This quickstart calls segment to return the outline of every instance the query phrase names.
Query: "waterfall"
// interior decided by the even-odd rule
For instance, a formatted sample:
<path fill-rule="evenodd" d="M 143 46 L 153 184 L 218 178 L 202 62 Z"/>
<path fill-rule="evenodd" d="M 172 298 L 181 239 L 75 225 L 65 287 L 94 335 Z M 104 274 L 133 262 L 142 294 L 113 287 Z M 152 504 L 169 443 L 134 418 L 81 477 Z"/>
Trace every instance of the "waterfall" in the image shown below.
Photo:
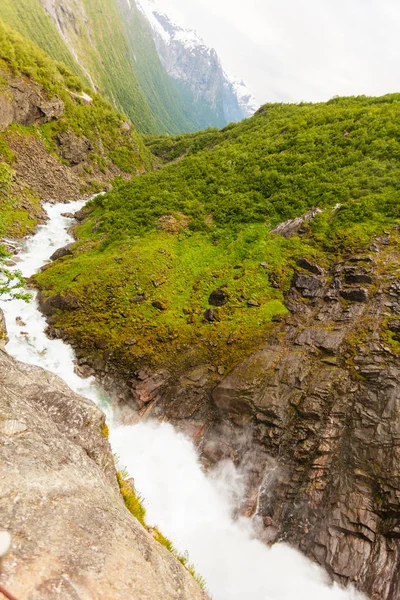
<path fill-rule="evenodd" d="M 330 584 L 324 571 L 288 545 L 279 543 L 270 548 L 255 538 L 250 519 L 243 518 L 234 521 L 232 516 L 231 493 L 239 478 L 231 464 L 207 474 L 203 472 L 195 449 L 190 440 L 166 423 L 142 422 L 134 426 L 120 426 L 114 422 L 107 394 L 98 386 L 93 378 L 82 379 L 74 373 L 74 353 L 71 347 L 61 340 L 48 339 L 45 333 L 47 323 L 39 310 L 34 291 L 32 301 L 27 304 L 21 300 L 1 301 L 0 305 L 5 314 L 9 338 L 7 352 L 18 360 L 39 366 L 60 376 L 73 390 L 97 403 L 106 413 L 110 426 L 110 440 L 113 451 L 118 455 L 121 466 L 126 467 L 145 500 L 148 525 L 156 525 L 170 538 L 181 553 L 189 552 L 190 560 L 206 581 L 209 592 L 214 600 L 360 600 L 365 597 L 351 589 L 345 590 Z M 18 262 L 14 268 L 21 270 L 25 277 L 33 275 L 47 262 L 54 251 L 73 240 L 67 230 L 72 223 L 71 219 L 61 216 L 65 211 L 72 212 L 84 207 L 85 201 L 44 206 L 50 220 L 44 225 L 39 227 L 36 234 L 27 240 L 17 258 Z"/>

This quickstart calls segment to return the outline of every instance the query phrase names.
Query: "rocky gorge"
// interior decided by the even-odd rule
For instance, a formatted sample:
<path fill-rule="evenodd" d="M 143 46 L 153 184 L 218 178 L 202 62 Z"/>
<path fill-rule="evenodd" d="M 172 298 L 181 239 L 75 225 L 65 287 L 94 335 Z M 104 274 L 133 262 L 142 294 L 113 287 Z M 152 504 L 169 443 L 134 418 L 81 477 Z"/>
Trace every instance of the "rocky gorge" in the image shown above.
<path fill-rule="evenodd" d="M 399 505 L 397 439 L 399 380 L 398 345 L 400 306 L 398 255 L 399 231 L 395 228 L 355 254 L 344 254 L 338 263 L 336 257 L 322 266 L 306 258 L 300 258 L 285 300 L 288 316 L 277 317 L 265 343 L 225 375 L 206 363 L 176 377 L 176 373 L 143 371 L 128 382 L 118 379 L 112 368 L 99 364 L 88 371 L 88 358 L 79 360 L 78 373 L 94 372 L 112 393 L 122 420 L 127 423 L 146 418 L 168 421 L 193 439 L 201 451 L 202 461 L 207 468 L 225 460 L 232 460 L 246 478 L 246 489 L 238 505 L 238 511 L 256 520 L 260 537 L 268 544 L 285 539 L 326 568 L 333 578 L 342 583 L 352 582 L 373 599 L 394 600 L 399 595 L 398 562 L 398 523 Z M 294 234 L 290 225 L 287 235 Z"/>

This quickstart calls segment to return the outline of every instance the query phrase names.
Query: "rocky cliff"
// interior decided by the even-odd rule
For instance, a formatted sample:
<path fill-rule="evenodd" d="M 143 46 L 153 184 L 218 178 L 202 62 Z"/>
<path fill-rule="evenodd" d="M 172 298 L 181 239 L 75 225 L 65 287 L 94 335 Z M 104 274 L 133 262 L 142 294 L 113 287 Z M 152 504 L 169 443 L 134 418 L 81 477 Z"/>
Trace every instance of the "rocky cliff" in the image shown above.
<path fill-rule="evenodd" d="M 1 560 L 1 581 L 7 590 L 20 599 L 55 600 L 101 599 L 124 600 L 138 599 L 199 600 L 206 597 L 192 577 L 172 555 L 150 535 L 126 509 L 118 488 L 110 446 L 104 435 L 104 415 L 90 402 L 76 395 L 57 377 L 38 368 L 17 363 L 0 349 L 0 434 L 1 450 L 0 473 L 1 480 L 0 517 L 1 528 L 10 532 L 12 537 L 11 551 Z M 3 334 L 0 317 L 0 339 Z"/>
<path fill-rule="evenodd" d="M 206 45 L 196 32 L 180 26 L 152 0 L 141 0 L 137 3 L 146 16 L 151 26 L 156 47 L 162 63 L 167 71 L 189 102 L 200 126 L 204 128 L 216 126 L 221 127 L 233 121 L 239 121 L 254 114 L 258 107 L 255 98 L 246 87 L 243 81 L 229 78 L 225 72 L 216 51 Z"/>
<path fill-rule="evenodd" d="M 331 261 L 325 268 L 304 258 L 300 260 L 285 302 L 291 314 L 278 322 L 263 346 L 218 382 L 207 365 L 185 374 L 176 386 L 162 382 L 162 375 L 145 377 L 135 386 L 136 404 L 146 416 L 168 419 L 191 435 L 201 447 L 205 464 L 211 464 L 230 457 L 247 476 L 248 488 L 240 510 L 258 521 L 261 537 L 270 543 L 282 539 L 292 543 L 325 567 L 334 578 L 343 583 L 351 581 L 376 600 L 396 600 L 400 595 L 399 552 L 400 481 L 399 477 L 400 325 L 399 232 L 395 229 L 356 255 L 343 255 L 341 262 Z"/>

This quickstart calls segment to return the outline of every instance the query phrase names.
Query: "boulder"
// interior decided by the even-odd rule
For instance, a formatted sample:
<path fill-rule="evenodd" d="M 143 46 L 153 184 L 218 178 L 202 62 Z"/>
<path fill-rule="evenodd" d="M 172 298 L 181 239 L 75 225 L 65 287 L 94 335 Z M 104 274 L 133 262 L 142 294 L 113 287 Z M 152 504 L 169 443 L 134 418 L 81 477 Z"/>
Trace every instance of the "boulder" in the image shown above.
<path fill-rule="evenodd" d="M 229 296 L 221 289 L 219 289 L 212 292 L 208 300 L 209 305 L 220 307 L 224 305 L 228 302 Z"/>
<path fill-rule="evenodd" d="M 47 317 L 53 314 L 55 310 L 62 310 L 67 311 L 76 310 L 79 306 L 79 302 L 77 298 L 73 296 L 62 296 L 61 294 L 57 294 L 46 301 L 41 303 L 41 310 Z"/>
<path fill-rule="evenodd" d="M 50 260 L 53 261 L 57 260 L 68 255 L 72 255 L 71 247 L 72 249 L 73 244 L 71 243 L 57 250 L 51 255 Z"/>
<path fill-rule="evenodd" d="M 152 304 L 153 307 L 160 311 L 165 311 L 167 308 L 166 304 L 160 301 L 153 301 Z"/>
<path fill-rule="evenodd" d="M 276 235 L 280 235 L 284 237 L 290 237 L 298 233 L 305 223 L 312 221 L 322 210 L 318 208 L 316 208 L 302 216 L 292 219 L 280 224 L 272 229 L 270 233 Z"/>
<path fill-rule="evenodd" d="M 296 288 L 305 297 L 318 297 L 321 293 L 323 287 L 323 283 L 318 277 L 311 275 L 305 275 L 295 271 L 292 281 L 292 287 Z"/>
<path fill-rule="evenodd" d="M 80 137 L 71 131 L 68 131 L 57 134 L 55 139 L 59 146 L 59 152 L 62 157 L 72 165 L 77 165 L 84 161 L 92 150 L 92 146 L 89 140 L 85 137 Z"/>
<path fill-rule="evenodd" d="M 340 294 L 342 298 L 348 301 L 355 302 L 367 302 L 369 298 L 368 290 L 364 288 L 348 288 L 340 291 Z"/>
<path fill-rule="evenodd" d="M 400 334 L 400 319 L 394 319 L 389 322 L 388 327 L 389 330 L 395 333 Z"/>
<path fill-rule="evenodd" d="M 56 376 L 39 368 L 20 364 L 0 350 L 0 473 L 1 483 L 0 518 L 1 528 L 11 535 L 11 547 L 1 560 L 1 583 L 14 597 L 47 600 L 74 600 L 89 598 L 168 600 L 205 600 L 206 596 L 192 577 L 167 549 L 157 542 L 126 508 L 117 483 L 112 452 L 104 433 L 104 415 L 92 402 L 75 394 Z"/>
<path fill-rule="evenodd" d="M 204 318 L 206 321 L 211 323 L 219 320 L 218 317 L 218 313 L 217 311 L 212 309 L 207 309 L 204 314 Z"/>

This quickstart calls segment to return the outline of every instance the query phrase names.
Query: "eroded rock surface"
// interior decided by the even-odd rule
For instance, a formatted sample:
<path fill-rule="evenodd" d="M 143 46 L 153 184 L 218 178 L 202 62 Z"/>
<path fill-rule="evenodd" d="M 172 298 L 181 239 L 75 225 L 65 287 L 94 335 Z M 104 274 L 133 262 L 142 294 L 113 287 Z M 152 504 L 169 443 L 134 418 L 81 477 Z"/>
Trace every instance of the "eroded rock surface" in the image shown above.
<path fill-rule="evenodd" d="M 224 377 L 213 366 L 203 365 L 173 381 L 165 373 L 158 387 L 153 386 L 151 373 L 141 379 L 140 388 L 144 403 L 138 403 L 138 384 L 131 385 L 131 407 L 142 415 L 168 420 L 191 436 L 199 446 L 206 466 L 230 458 L 247 476 L 247 489 L 239 511 L 254 516 L 260 527 L 260 535 L 267 543 L 283 539 L 297 547 L 326 568 L 333 578 L 345 585 L 351 581 L 375 600 L 398 600 L 400 595 L 400 367 L 398 337 L 400 318 L 400 280 L 398 243 L 395 239 L 381 244 L 377 241 L 373 259 L 368 253 L 331 260 L 329 267 L 302 262 L 285 299 L 290 315 L 276 324 L 265 344 Z M 125 405 L 125 418 L 130 419 Z"/>
<path fill-rule="evenodd" d="M 18 363 L 0 350 L 0 526 L 12 534 L 12 548 L 2 560 L 1 569 L 2 584 L 20 600 L 133 600 L 200 600 L 206 597 L 190 575 L 170 553 L 153 539 L 127 510 L 119 493 L 109 444 L 100 432 L 105 418 L 92 403 L 76 395 L 57 377 L 43 370 Z"/>

